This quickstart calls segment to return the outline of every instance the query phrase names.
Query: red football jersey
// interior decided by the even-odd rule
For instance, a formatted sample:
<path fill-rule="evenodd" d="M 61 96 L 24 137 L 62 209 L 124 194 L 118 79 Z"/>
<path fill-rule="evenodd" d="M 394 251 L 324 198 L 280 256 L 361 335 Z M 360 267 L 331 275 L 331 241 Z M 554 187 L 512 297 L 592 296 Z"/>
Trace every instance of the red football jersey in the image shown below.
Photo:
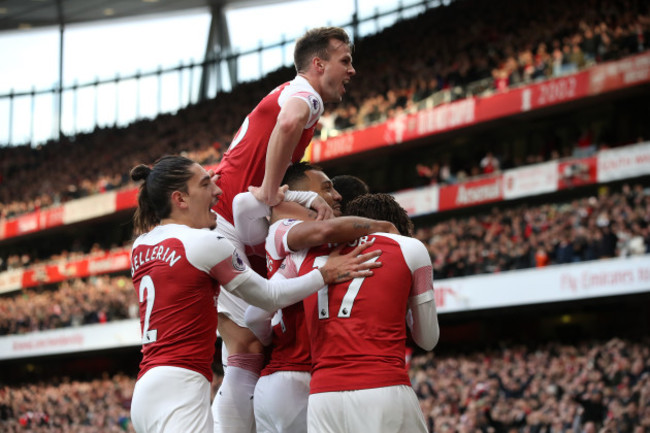
<path fill-rule="evenodd" d="M 247 191 L 249 186 L 261 186 L 264 177 L 266 156 L 269 140 L 282 106 L 290 97 L 296 97 L 304 100 L 310 108 L 310 118 L 295 149 L 291 161 L 296 162 L 301 160 L 307 147 L 310 143 L 318 120 L 323 111 L 323 103 L 320 96 L 302 76 L 297 78 L 276 88 L 264 98 L 246 118 L 235 136 L 216 171 L 221 175 L 217 183 L 223 193 L 214 209 L 229 222 L 233 224 L 232 203 L 235 196 L 239 193 Z"/>
<path fill-rule="evenodd" d="M 253 271 L 242 262 L 232 244 L 216 231 L 194 229 L 183 225 L 170 224 L 156 227 L 151 231 L 138 237 L 133 245 L 131 257 L 133 284 L 140 303 L 140 317 L 143 345 L 142 349 L 143 357 L 138 378 L 151 368 L 158 366 L 175 366 L 189 369 L 204 375 L 208 381 L 212 381 L 211 365 L 213 361 L 217 322 L 216 302 L 220 284 L 229 290 L 247 279 Z"/>
<path fill-rule="evenodd" d="M 260 375 L 268 375 L 278 371 L 311 371 L 311 361 L 309 343 L 309 338 L 304 320 L 304 310 L 302 301 L 277 311 L 272 321 L 273 329 L 270 359 Z M 289 270 L 281 269 L 284 258 L 291 253 L 287 243 L 286 237 L 291 227 L 302 221 L 292 219 L 283 219 L 270 226 L 266 242 L 267 268 L 269 278 L 280 269 L 283 275 L 289 274 L 293 277 L 297 275 L 297 269 Z"/>
<path fill-rule="evenodd" d="M 348 252 L 355 245 L 375 239 L 375 243 L 366 252 L 379 249 L 383 252 L 378 260 L 382 262 L 382 267 L 375 269 L 373 277 L 353 279 L 347 282 L 327 286 L 303 301 L 306 321 L 310 339 L 312 365 L 311 393 L 356 390 L 398 385 L 411 385 L 405 367 L 406 315 L 409 298 L 433 289 L 432 269 L 429 255 L 424 245 L 416 239 L 385 233 L 377 233 L 361 238 L 345 248 L 342 253 Z M 293 254 L 286 261 L 292 260 L 301 275 L 325 263 L 332 247 L 328 245 Z"/>

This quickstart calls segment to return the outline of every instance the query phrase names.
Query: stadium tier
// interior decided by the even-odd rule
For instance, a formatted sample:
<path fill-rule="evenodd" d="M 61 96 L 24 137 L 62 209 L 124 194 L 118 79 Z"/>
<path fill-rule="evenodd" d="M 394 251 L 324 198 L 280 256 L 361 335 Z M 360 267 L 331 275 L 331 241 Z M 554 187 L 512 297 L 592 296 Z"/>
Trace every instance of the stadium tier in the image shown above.
<path fill-rule="evenodd" d="M 398 154 L 400 146 L 429 140 L 436 140 L 438 134 L 506 119 L 556 106 L 556 114 L 574 109 L 569 103 L 575 101 L 590 102 L 594 97 L 619 96 L 631 87 L 644 86 L 639 89 L 642 93 L 650 81 L 650 52 L 624 59 L 594 66 L 578 73 L 488 96 L 468 98 L 431 108 L 424 108 L 414 113 L 405 113 L 373 126 L 339 134 L 326 140 L 314 140 L 306 156 L 313 163 L 321 164 L 326 168 L 333 164 L 338 165 L 337 170 L 350 165 L 340 162 L 347 157 L 363 158 L 368 152 L 383 150 L 391 155 Z M 518 170 L 507 170 L 500 176 L 463 182 L 456 186 L 397 193 L 398 201 L 414 216 L 470 205 L 547 193 L 582 185 L 606 182 L 650 174 L 650 145 L 641 142 L 638 146 L 619 150 L 605 150 L 580 158 L 567 158 Z M 0 240 L 107 215 L 135 207 L 137 189 L 132 187 L 52 206 L 18 217 L 0 220 Z"/>

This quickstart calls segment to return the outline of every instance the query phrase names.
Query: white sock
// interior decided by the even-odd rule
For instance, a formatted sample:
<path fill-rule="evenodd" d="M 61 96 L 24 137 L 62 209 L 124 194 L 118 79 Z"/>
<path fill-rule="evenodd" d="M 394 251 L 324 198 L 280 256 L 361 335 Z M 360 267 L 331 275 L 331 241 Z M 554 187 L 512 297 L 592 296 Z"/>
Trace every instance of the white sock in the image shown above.
<path fill-rule="evenodd" d="M 255 386 L 257 382 L 261 368 L 255 367 L 259 358 L 263 361 L 263 354 L 236 354 L 228 357 L 228 365 L 224 371 L 224 377 L 221 385 L 215 396 L 212 406 L 214 422 L 214 433 L 255 433 L 255 421 L 253 407 L 253 398 Z"/>

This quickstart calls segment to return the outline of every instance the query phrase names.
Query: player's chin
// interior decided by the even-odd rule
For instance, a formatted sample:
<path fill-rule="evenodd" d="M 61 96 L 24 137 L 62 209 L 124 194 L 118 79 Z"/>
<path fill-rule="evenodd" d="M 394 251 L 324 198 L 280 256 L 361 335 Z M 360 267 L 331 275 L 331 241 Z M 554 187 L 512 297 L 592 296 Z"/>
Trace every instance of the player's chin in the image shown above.
<path fill-rule="evenodd" d="M 217 226 L 217 214 L 215 211 L 211 210 L 210 209 L 209 223 L 209 227 L 211 230 L 216 228 Z"/>

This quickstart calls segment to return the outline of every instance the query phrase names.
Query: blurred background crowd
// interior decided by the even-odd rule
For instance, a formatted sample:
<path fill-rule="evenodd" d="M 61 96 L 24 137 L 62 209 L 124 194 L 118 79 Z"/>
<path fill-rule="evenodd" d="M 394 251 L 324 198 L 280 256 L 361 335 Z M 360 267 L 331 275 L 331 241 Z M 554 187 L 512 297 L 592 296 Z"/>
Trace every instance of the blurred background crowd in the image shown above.
<path fill-rule="evenodd" d="M 409 112 L 462 98 L 483 95 L 573 72 L 599 62 L 616 59 L 646 50 L 650 43 L 650 16 L 647 3 L 634 0 L 549 1 L 532 6 L 526 2 L 520 2 L 465 0 L 460 14 L 455 4 L 396 24 L 380 33 L 355 42 L 354 60 L 357 73 L 344 102 L 328 109 L 321 119 L 319 136 L 328 137 L 346 129 L 364 127 L 394 116 L 403 111 Z M 138 121 L 125 128 L 98 128 L 93 132 L 46 143 L 33 149 L 30 145 L 0 148 L 0 217 L 11 217 L 74 199 L 119 188 L 129 184 L 128 173 L 131 167 L 169 153 L 184 153 L 203 164 L 217 163 L 248 111 L 271 89 L 296 74 L 291 68 L 283 68 L 257 81 L 243 84 L 210 100 L 149 120 Z M 581 131 L 554 155 L 531 153 L 524 159 L 501 161 L 502 169 L 571 155 L 574 148 L 590 144 L 612 146 L 636 141 L 638 137 L 624 138 L 622 142 L 608 142 L 610 137 L 593 137 L 591 131 Z M 486 171 L 479 163 L 489 148 L 477 144 L 475 152 L 460 166 L 445 168 L 445 161 L 438 161 L 443 178 L 448 180 L 476 175 Z M 421 176 L 435 178 L 439 173 L 427 174 L 426 167 Z"/>

